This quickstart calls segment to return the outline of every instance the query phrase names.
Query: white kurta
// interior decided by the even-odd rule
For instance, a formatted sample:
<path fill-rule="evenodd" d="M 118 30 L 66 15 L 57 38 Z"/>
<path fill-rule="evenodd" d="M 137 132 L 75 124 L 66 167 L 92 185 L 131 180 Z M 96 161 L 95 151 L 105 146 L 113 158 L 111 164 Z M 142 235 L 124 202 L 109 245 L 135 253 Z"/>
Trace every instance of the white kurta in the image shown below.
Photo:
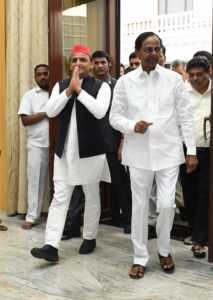
<path fill-rule="evenodd" d="M 18 115 L 23 115 L 21 114 L 30 115 L 34 115 L 41 112 L 46 112 L 46 105 L 48 101 L 49 97 L 49 96 L 48 92 L 42 89 L 38 86 L 37 86 L 27 92 L 23 97 L 21 103 L 18 113 Z M 44 119 L 37 123 L 32 125 L 27 126 L 27 141 L 28 145 L 32 145 L 38 147 L 49 147 L 49 122 L 48 118 L 44 118 Z"/>
<path fill-rule="evenodd" d="M 155 171 L 179 165 L 185 161 L 182 143 L 179 133 L 178 122 L 181 124 L 187 149 L 187 153 L 192 155 L 196 153 L 194 138 L 194 123 L 191 106 L 182 78 L 177 73 L 157 65 L 155 70 L 151 71 L 149 75 L 143 71 L 141 66 L 135 70 L 119 78 L 114 90 L 112 105 L 110 113 L 110 122 L 113 127 L 123 133 L 125 137 L 122 156 L 122 164 L 137 168 Z M 139 134 L 134 132 L 134 126 L 139 120 L 144 120 L 153 123 L 144 134 Z"/>
<path fill-rule="evenodd" d="M 65 147 L 62 158 L 61 159 L 55 154 L 54 167 L 54 180 L 67 180 L 68 185 L 83 185 L 100 181 L 101 180 L 110 182 L 110 177 L 105 154 L 95 156 L 86 158 L 79 158 L 79 150 L 77 133 L 76 112 L 76 108 L 74 103 L 72 111 Z M 98 119 L 103 118 L 106 113 L 109 106 L 111 93 L 110 88 L 106 83 L 103 83 L 99 91 L 96 99 L 83 90 L 77 97 L 77 101 L 79 101 Z M 47 107 L 47 113 L 49 117 L 54 117 L 60 113 L 70 99 L 66 95 L 66 90 L 59 94 L 59 84 L 57 83 L 54 87 L 49 101 Z"/>
<path fill-rule="evenodd" d="M 206 127 L 206 132 L 207 140 L 204 139 L 204 119 L 205 117 L 209 117 L 211 113 L 211 81 L 210 79 L 209 85 L 207 91 L 203 94 L 198 93 L 191 85 L 189 82 L 186 82 L 185 85 L 189 95 L 195 120 L 195 130 L 196 146 L 199 147 L 210 147 L 210 122 L 207 122 Z"/>

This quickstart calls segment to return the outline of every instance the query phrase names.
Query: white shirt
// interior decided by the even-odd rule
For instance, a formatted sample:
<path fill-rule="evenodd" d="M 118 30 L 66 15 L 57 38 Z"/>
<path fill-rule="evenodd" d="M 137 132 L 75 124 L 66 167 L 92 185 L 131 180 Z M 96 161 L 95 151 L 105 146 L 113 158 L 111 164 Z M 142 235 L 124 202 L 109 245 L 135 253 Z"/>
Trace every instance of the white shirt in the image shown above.
<path fill-rule="evenodd" d="M 192 107 L 195 121 L 195 132 L 196 146 L 199 147 L 210 147 L 210 123 L 211 122 L 207 121 L 206 128 L 206 132 L 207 140 L 204 139 L 204 119 L 205 117 L 209 117 L 211 113 L 211 82 L 210 80 L 209 85 L 207 91 L 202 95 L 193 88 L 189 82 L 186 82 L 186 88 L 189 94 L 189 98 L 191 102 Z"/>
<path fill-rule="evenodd" d="M 106 158 L 105 154 L 95 156 L 86 158 L 79 158 L 79 150 L 77 133 L 76 112 L 76 108 L 74 103 L 71 115 L 71 118 L 68 131 L 63 155 L 61 159 L 55 155 L 54 166 L 54 180 L 68 180 L 68 184 L 73 185 L 79 185 L 97 182 L 101 180 L 108 181 L 110 182 L 110 176 L 106 162 Z M 81 102 L 97 119 L 103 118 L 107 111 L 109 106 L 111 93 L 109 85 L 105 83 L 103 83 L 95 99 L 84 90 L 83 89 L 76 99 Z M 54 117 L 60 113 L 70 99 L 66 94 L 66 89 L 59 95 L 59 85 L 57 82 L 54 87 L 49 101 L 47 107 L 47 115 L 50 117 Z M 61 169 L 62 163 L 64 167 Z M 63 174 L 65 170 L 67 174 Z"/>
<path fill-rule="evenodd" d="M 154 71 L 150 71 L 150 75 L 143 71 L 141 66 L 134 70 L 119 78 L 115 87 L 110 116 L 110 123 L 116 129 L 124 133 L 124 143 L 122 155 L 122 164 L 134 167 L 155 171 L 181 164 L 185 161 L 182 144 L 178 127 L 178 121 L 180 122 L 183 129 L 185 140 L 187 147 L 187 153 L 192 155 L 196 153 L 194 138 L 194 122 L 190 102 L 181 76 L 174 72 L 157 65 Z M 143 120 L 153 123 L 144 134 L 135 133 L 134 129 L 136 122 Z"/>
<path fill-rule="evenodd" d="M 38 86 L 37 86 L 27 92 L 23 97 L 21 103 L 18 113 L 19 115 L 23 114 L 28 115 L 34 115 L 41 112 L 46 112 L 46 105 L 48 101 L 49 97 L 49 96 L 48 92 L 42 89 Z M 49 122 L 48 118 L 44 118 L 44 119 L 37 123 L 32 125 L 27 126 L 27 141 L 28 145 L 32 145 L 38 147 L 49 147 Z"/>

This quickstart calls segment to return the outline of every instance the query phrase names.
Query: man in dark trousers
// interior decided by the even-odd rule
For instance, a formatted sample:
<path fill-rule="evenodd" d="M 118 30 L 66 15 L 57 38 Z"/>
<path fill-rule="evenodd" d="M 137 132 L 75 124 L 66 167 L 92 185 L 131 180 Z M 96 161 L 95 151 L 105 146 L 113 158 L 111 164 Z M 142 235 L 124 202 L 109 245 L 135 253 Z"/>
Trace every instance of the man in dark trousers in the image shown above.
<path fill-rule="evenodd" d="M 128 234 L 131 233 L 131 206 L 132 202 L 131 195 L 130 179 L 125 166 L 121 164 L 121 149 L 123 142 L 123 137 L 121 133 L 113 128 L 109 123 L 109 114 L 111 106 L 110 102 L 110 106 L 104 119 L 103 133 L 104 137 L 106 155 L 111 177 L 112 186 L 121 209 L 125 220 L 124 233 Z M 111 101 L 112 103 L 113 90 L 117 81 L 117 80 L 111 77 L 109 73 L 110 65 L 110 57 L 106 52 L 102 51 L 97 51 L 92 54 L 93 60 L 93 72 L 96 78 L 100 80 L 108 83 L 111 89 Z"/>
<path fill-rule="evenodd" d="M 103 122 L 103 134 L 105 145 L 105 151 L 110 172 L 113 189 L 115 193 L 118 204 L 122 211 L 125 220 L 124 229 L 124 233 L 128 234 L 131 233 L 131 202 L 132 204 L 131 196 L 130 179 L 125 167 L 121 163 L 121 158 L 120 151 L 123 141 L 121 133 L 110 126 L 109 121 L 109 114 L 111 103 Z M 63 239 L 71 238 L 80 236 L 81 215 L 83 208 L 85 199 L 84 198 L 84 194 L 81 186 L 76 186 L 70 204 L 63 233 Z M 110 61 L 109 55 L 103 51 L 97 51 L 92 54 L 93 62 L 93 72 L 95 77 L 100 80 L 108 83 L 111 89 L 111 102 L 112 100 L 112 93 L 117 80 L 109 75 Z"/>

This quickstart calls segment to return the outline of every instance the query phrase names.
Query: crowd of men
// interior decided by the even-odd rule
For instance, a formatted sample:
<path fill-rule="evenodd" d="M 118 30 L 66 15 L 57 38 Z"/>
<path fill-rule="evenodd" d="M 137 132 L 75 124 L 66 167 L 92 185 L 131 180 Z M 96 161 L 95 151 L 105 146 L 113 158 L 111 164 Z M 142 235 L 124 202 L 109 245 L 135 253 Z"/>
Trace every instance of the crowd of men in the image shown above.
<path fill-rule="evenodd" d="M 83 208 L 83 241 L 79 250 L 79 254 L 89 254 L 95 250 L 101 209 L 99 185 L 101 181 L 111 182 L 116 198 L 125 220 L 124 233 L 130 233 L 134 250 L 134 259 L 128 276 L 134 279 L 143 278 L 149 259 L 149 254 L 147 249 L 148 235 L 148 226 L 151 215 L 155 219 L 154 223 L 157 240 L 157 251 L 162 270 L 167 273 L 172 273 L 176 267 L 170 251 L 170 236 L 176 209 L 176 198 L 181 184 L 183 199 L 191 234 L 183 242 L 192 246 L 193 255 L 198 258 L 205 258 L 208 238 L 209 167 L 210 127 L 208 120 L 211 108 L 211 54 L 206 51 L 197 52 L 187 64 L 179 59 L 173 62 L 170 69 L 164 67 L 166 60 L 166 49 L 160 37 L 152 32 L 146 32 L 139 35 L 135 42 L 135 52 L 130 54 L 128 69 L 121 64 L 121 77 L 117 80 L 110 76 L 111 57 L 103 50 L 92 53 L 89 48 L 83 45 L 74 46 L 70 55 L 70 77 L 56 83 L 49 98 L 48 92 L 49 68 L 46 64 L 37 65 L 34 70 L 36 86 L 25 94 L 18 113 L 24 126 L 28 128 L 27 148 L 28 152 L 27 170 L 28 186 L 28 209 L 25 222 L 22 227 L 26 230 L 31 229 L 38 221 L 41 214 L 48 164 L 49 142 L 48 128 L 49 118 L 58 117 L 60 123 L 54 160 L 54 194 L 49 209 L 45 233 L 45 242 L 41 248 L 32 248 L 31 253 L 34 257 L 52 262 L 59 261 L 58 249 L 63 236 L 80 237 L 81 217 Z M 205 122 L 205 134 L 203 131 Z"/>

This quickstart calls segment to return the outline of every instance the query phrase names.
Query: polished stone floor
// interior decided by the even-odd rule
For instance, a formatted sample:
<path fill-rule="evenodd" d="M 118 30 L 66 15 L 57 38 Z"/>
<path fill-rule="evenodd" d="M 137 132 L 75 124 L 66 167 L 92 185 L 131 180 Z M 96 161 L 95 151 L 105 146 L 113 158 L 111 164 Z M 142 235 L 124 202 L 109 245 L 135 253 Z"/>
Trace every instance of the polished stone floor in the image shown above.
<path fill-rule="evenodd" d="M 174 274 L 168 275 L 162 272 L 160 268 L 155 246 L 155 239 L 149 240 L 150 261 L 143 279 L 133 280 L 129 278 L 128 272 L 132 262 L 132 255 L 133 251 L 130 236 L 123 234 L 122 229 L 101 224 L 97 240 L 97 247 L 94 253 L 85 256 L 77 254 L 82 240 L 78 238 L 62 241 L 59 254 L 60 259 L 58 264 L 52 264 L 33 258 L 30 253 L 30 248 L 42 245 L 44 236 L 45 219 L 38 225 L 29 231 L 22 230 L 23 217 L 6 217 L 4 213 L 0 213 L 0 217 L 8 227 L 8 231 L 0 232 L 0 300 L 12 299 L 17 300 L 43 300 L 47 299 L 54 300 L 70 299 L 79 300 L 139 300 L 143 299 L 150 300 L 159 300 L 176 299 L 180 300 L 213 299 L 213 265 L 208 262 L 207 258 L 199 260 L 194 258 L 189 246 L 185 246 L 181 241 L 172 240 L 171 247 L 176 266 Z"/>

